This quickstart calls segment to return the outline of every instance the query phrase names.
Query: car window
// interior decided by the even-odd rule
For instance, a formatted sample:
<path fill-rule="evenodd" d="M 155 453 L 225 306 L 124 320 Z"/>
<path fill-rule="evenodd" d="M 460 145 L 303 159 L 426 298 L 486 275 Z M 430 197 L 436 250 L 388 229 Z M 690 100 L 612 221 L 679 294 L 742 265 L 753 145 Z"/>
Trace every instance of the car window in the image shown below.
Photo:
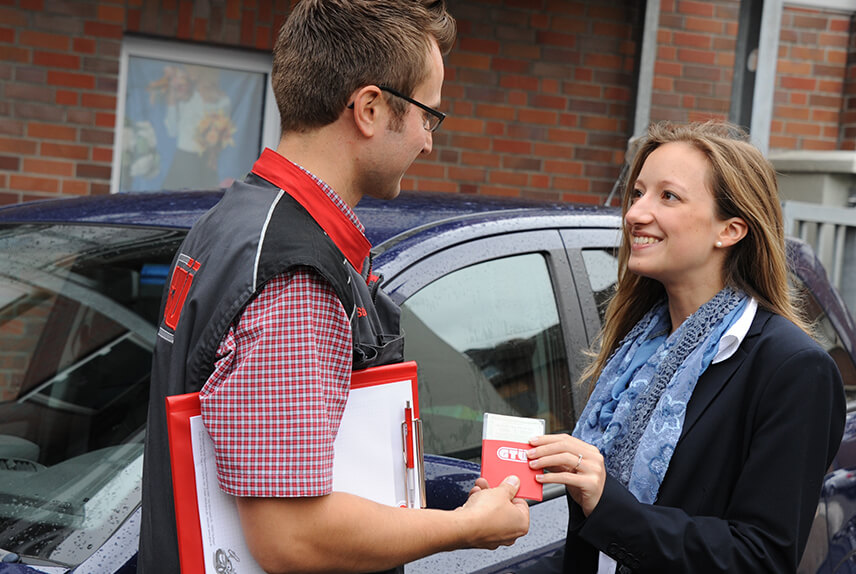
<path fill-rule="evenodd" d="M 426 452 L 476 461 L 480 459 L 483 412 L 489 412 L 546 419 L 548 433 L 564 429 L 569 395 L 569 371 L 556 300 L 547 263 L 543 255 L 532 253 L 499 258 L 466 267 L 447 274 L 419 290 L 402 304 L 402 327 L 406 337 L 405 355 L 419 364 L 419 396 Z"/>
<path fill-rule="evenodd" d="M 586 269 L 586 274 L 594 297 L 601 325 L 603 323 L 605 311 L 610 298 L 613 294 L 616 285 L 618 269 L 617 248 L 610 248 L 606 249 L 583 249 L 581 253 Z"/>
<path fill-rule="evenodd" d="M 155 325 L 165 273 L 180 238 L 173 232 L 105 227 L 36 225 L 0 227 L 0 548 L 26 556 L 67 564 L 79 564 L 98 548 L 140 503 L 143 442 Z"/>

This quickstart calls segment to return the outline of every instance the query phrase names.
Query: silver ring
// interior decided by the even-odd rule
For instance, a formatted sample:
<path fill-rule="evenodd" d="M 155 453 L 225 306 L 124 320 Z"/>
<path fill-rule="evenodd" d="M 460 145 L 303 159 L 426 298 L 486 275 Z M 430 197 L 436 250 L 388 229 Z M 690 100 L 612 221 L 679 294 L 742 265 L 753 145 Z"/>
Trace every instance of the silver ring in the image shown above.
<path fill-rule="evenodd" d="M 580 466 L 583 459 L 583 455 L 582 454 L 578 454 L 578 460 L 574 468 L 573 467 L 573 472 L 576 472 Z"/>

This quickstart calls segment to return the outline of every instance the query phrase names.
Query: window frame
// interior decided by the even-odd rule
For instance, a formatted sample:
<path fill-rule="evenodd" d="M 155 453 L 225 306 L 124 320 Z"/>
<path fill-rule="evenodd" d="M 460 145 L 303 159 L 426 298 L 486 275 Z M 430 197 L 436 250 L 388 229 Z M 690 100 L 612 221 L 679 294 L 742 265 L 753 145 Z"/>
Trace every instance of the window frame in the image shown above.
<path fill-rule="evenodd" d="M 261 143 L 259 153 L 266 147 L 276 149 L 280 134 L 279 113 L 276 105 L 271 83 L 272 55 L 268 53 L 257 52 L 235 48 L 216 47 L 192 43 L 126 35 L 122 41 L 119 63 L 118 89 L 114 136 L 110 193 L 118 193 L 120 181 L 126 99 L 127 95 L 129 57 L 138 57 L 162 60 L 183 64 L 192 64 L 255 73 L 265 74 L 264 108 L 261 112 Z"/>

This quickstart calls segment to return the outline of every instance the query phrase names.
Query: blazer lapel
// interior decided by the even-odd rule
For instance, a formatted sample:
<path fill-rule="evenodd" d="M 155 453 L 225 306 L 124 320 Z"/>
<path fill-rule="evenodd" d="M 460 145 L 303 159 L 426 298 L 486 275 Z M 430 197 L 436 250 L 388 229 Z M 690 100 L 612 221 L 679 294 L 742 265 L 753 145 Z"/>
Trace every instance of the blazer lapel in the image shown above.
<path fill-rule="evenodd" d="M 770 316 L 769 312 L 759 308 L 743 342 L 731 357 L 719 363 L 710 365 L 700 378 L 689 401 L 681 435 L 681 437 L 685 436 L 698 420 L 710 404 L 719 394 L 749 354 L 749 350 L 754 346 L 754 338 L 759 335 Z"/>

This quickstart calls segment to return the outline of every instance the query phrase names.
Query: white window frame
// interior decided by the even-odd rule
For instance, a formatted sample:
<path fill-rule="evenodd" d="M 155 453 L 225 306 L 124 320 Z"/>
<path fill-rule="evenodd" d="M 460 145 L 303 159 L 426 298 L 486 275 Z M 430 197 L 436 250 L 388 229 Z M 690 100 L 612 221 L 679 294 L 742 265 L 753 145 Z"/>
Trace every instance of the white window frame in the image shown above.
<path fill-rule="evenodd" d="M 115 194 L 119 191 L 123 130 L 127 92 L 128 68 L 129 58 L 133 56 L 171 61 L 186 64 L 193 64 L 251 72 L 264 73 L 266 78 L 265 102 L 261 117 L 262 139 L 262 147 L 276 148 L 279 141 L 280 130 L 279 115 L 273 94 L 271 83 L 272 55 L 268 53 L 257 53 L 244 50 L 133 36 L 124 36 L 122 44 L 120 58 L 119 83 L 113 150 L 112 170 L 110 192 Z"/>

